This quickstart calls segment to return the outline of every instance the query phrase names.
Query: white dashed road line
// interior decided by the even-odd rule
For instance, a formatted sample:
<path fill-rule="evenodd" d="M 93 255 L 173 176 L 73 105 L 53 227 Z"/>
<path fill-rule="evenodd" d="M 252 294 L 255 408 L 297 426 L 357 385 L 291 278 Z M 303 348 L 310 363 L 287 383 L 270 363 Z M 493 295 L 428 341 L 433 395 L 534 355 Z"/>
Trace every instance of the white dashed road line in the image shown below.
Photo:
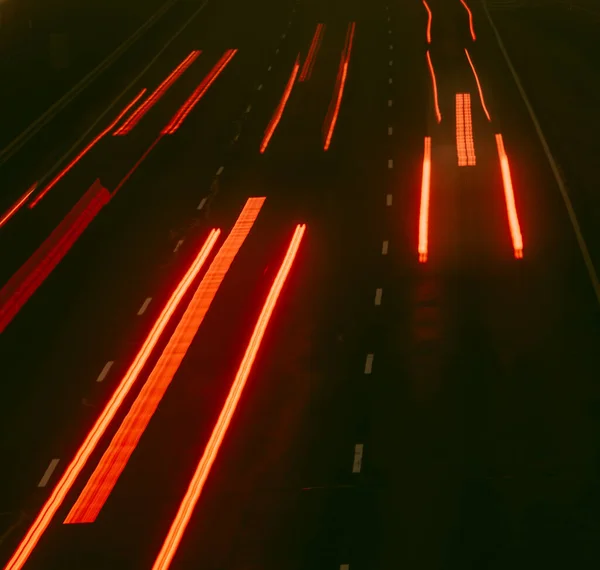
<path fill-rule="evenodd" d="M 393 83 L 393 79 L 390 77 L 388 81 L 390 85 L 391 84 Z"/>
<path fill-rule="evenodd" d="M 262 90 L 263 85 L 261 84 L 260 84 L 257 89 L 258 91 Z"/>
<path fill-rule="evenodd" d="M 393 167 L 393 159 L 388 159 L 388 169 L 392 169 Z"/>
<path fill-rule="evenodd" d="M 183 239 L 182 239 L 178 241 L 173 251 L 175 253 L 179 250 L 184 241 Z"/>
<path fill-rule="evenodd" d="M 248 113 L 251 111 L 252 106 L 250 103 L 247 107 L 245 112 Z"/>
<path fill-rule="evenodd" d="M 387 194 L 386 197 L 386 204 L 387 206 L 391 206 L 392 204 L 392 194 Z"/>
<path fill-rule="evenodd" d="M 354 457 L 352 472 L 355 473 L 360 473 L 362 465 L 362 461 L 364 445 L 362 444 L 355 444 Z"/>
<path fill-rule="evenodd" d="M 108 361 L 103 368 L 96 380 L 99 383 L 103 381 L 107 376 L 114 363 L 114 361 Z"/>
<path fill-rule="evenodd" d="M 144 302 L 138 311 L 137 314 L 139 316 L 143 315 L 148 307 L 152 300 L 151 296 L 150 298 L 149 296 Z"/>
<path fill-rule="evenodd" d="M 221 175 L 224 170 L 224 166 L 220 166 L 216 173 L 217 176 Z"/>
<path fill-rule="evenodd" d="M 388 135 L 390 135 L 390 137 L 393 133 L 393 127 L 389 126 L 388 129 Z"/>
<path fill-rule="evenodd" d="M 371 353 L 367 355 L 365 365 L 364 373 L 367 374 L 371 374 L 372 370 L 373 362 L 374 358 L 374 354 Z"/>
<path fill-rule="evenodd" d="M 376 307 L 377 306 L 380 306 L 382 301 L 382 288 L 377 288 L 376 290 L 374 303 Z"/>
<path fill-rule="evenodd" d="M 388 240 L 384 240 L 382 246 L 382 255 L 387 255 L 388 252 L 389 242 Z"/>
<path fill-rule="evenodd" d="M 199 204 L 197 208 L 197 210 L 202 210 L 206 203 L 207 199 L 208 198 L 203 198 Z"/>
<path fill-rule="evenodd" d="M 392 107 L 393 103 L 394 102 L 390 99 L 389 101 L 388 99 L 388 107 Z"/>
<path fill-rule="evenodd" d="M 52 459 L 41 480 L 39 481 L 38 486 L 42 488 L 46 486 L 50 479 L 59 462 L 59 458 L 54 458 L 56 459 Z"/>

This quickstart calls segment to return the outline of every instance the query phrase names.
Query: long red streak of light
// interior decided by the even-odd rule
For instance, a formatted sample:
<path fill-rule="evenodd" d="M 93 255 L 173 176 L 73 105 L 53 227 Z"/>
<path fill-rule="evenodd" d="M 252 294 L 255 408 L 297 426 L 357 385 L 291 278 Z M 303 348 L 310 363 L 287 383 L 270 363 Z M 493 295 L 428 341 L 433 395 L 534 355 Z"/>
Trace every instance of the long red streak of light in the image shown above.
<path fill-rule="evenodd" d="M 324 31 L 324 24 L 318 23 L 306 58 L 301 71 L 299 79 L 299 82 L 303 82 L 309 79 L 312 72 L 318 51 L 320 47 Z"/>
<path fill-rule="evenodd" d="M 221 231 L 213 229 L 200 251 L 167 303 L 127 372 L 71 462 L 66 469 L 33 523 L 6 566 L 4 570 L 19 570 L 23 567 L 56 513 L 113 419 L 132 387 L 178 305 L 207 259 Z"/>
<path fill-rule="evenodd" d="M 157 138 L 153 142 L 146 150 L 138 160 L 133 166 L 121 180 L 111 194 L 112 197 L 118 192 L 134 173 L 141 164 L 160 141 L 163 135 L 159 134 Z"/>
<path fill-rule="evenodd" d="M 31 194 L 34 192 L 37 187 L 37 182 L 35 182 L 0 218 L 0 228 L 4 226 L 17 212 L 25 203 Z"/>
<path fill-rule="evenodd" d="M 119 478 L 178 369 L 216 295 L 218 290 L 230 267 L 251 229 L 266 198 L 250 198 L 229 235 L 212 262 L 163 352 L 132 406 L 79 497 L 64 521 L 65 524 L 94 522 Z"/>
<path fill-rule="evenodd" d="M 439 108 L 437 84 L 434 70 L 431 59 L 430 53 L 428 50 L 426 54 L 429 69 L 432 81 L 433 92 L 434 98 L 434 103 L 437 122 L 440 123 L 442 119 L 442 116 Z"/>
<path fill-rule="evenodd" d="M 338 117 L 341 105 L 345 84 L 347 77 L 348 68 L 352 47 L 355 28 L 355 24 L 353 21 L 349 26 L 346 38 L 346 45 L 340 63 L 340 70 L 338 74 L 338 88 L 335 100 L 334 110 L 331 116 L 331 120 L 328 128 L 324 144 L 324 150 L 326 151 L 330 148 L 331 141 Z"/>
<path fill-rule="evenodd" d="M 509 226 L 512 239 L 515 258 L 519 259 L 523 258 L 523 241 L 517 212 L 516 208 L 515 199 L 510 170 L 508 159 L 504 146 L 503 139 L 501 134 L 495 134 L 502 175 Z"/>
<path fill-rule="evenodd" d="M 299 55 L 296 60 L 290 77 L 288 81 L 282 98 L 266 130 L 260 146 L 260 152 L 264 153 L 273 135 L 276 128 L 279 123 L 295 82 L 299 69 Z"/>
<path fill-rule="evenodd" d="M 429 215 L 430 193 L 431 165 L 431 138 L 425 136 L 421 192 L 419 223 L 419 236 L 418 245 L 419 261 L 424 264 L 428 258 L 428 237 Z"/>
<path fill-rule="evenodd" d="M 144 87 L 138 94 L 121 112 L 112 123 L 99 134 L 57 175 L 54 178 L 36 197 L 29 205 L 30 209 L 34 208 L 42 199 L 76 164 L 90 150 L 117 125 L 124 115 L 136 104 L 146 91 Z"/>
<path fill-rule="evenodd" d="M 485 103 L 482 89 L 479 78 L 469 53 L 465 47 L 465 52 L 468 60 L 476 81 L 480 98 L 481 103 L 487 119 L 491 122 L 491 118 Z"/>
<path fill-rule="evenodd" d="M 237 49 L 229 49 L 223 55 L 206 77 L 202 81 L 173 117 L 169 123 L 163 129 L 161 134 L 173 134 L 180 126 L 185 119 L 204 95 L 209 88 L 231 60 L 237 52 Z"/>
<path fill-rule="evenodd" d="M 469 7 L 464 0 L 460 0 L 462 4 L 465 8 L 468 13 L 469 19 L 469 24 L 471 36 L 473 41 L 477 40 L 476 39 L 473 22 L 473 16 L 471 11 Z"/>
<path fill-rule="evenodd" d="M 172 562 L 194 509 L 198 501 L 213 464 L 216 458 L 240 399 L 274 309 L 293 264 L 300 246 L 306 227 L 304 224 L 297 226 L 279 271 L 274 281 L 256 324 L 254 330 L 239 368 L 219 417 L 213 429 L 211 436 L 173 521 L 168 534 L 153 566 L 153 570 L 167 570 Z"/>
<path fill-rule="evenodd" d="M 427 30 L 426 32 L 427 36 L 427 41 L 429 45 L 431 42 L 431 34 L 432 14 L 431 9 L 425 0 L 423 0 L 423 3 L 428 13 L 428 17 Z"/>
<path fill-rule="evenodd" d="M 199 50 L 193 50 L 169 75 L 155 90 L 113 134 L 113 136 L 119 136 L 128 134 L 174 83 L 189 67 L 201 53 Z"/>

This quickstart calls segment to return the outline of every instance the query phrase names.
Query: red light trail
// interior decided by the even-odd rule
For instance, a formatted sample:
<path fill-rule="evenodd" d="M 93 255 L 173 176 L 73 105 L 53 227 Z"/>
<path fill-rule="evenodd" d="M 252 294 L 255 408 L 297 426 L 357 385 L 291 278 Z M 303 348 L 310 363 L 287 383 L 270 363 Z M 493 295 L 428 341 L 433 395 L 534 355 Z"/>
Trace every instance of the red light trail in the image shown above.
<path fill-rule="evenodd" d="M 306 58 L 302 67 L 299 79 L 299 82 L 303 82 L 309 80 L 316 60 L 316 56 L 320 48 L 325 30 L 324 24 L 318 23 Z"/>
<path fill-rule="evenodd" d="M 37 187 L 37 181 L 3 214 L 0 218 L 0 228 L 4 226 L 20 209 L 26 202 L 30 195 L 34 192 Z"/>
<path fill-rule="evenodd" d="M 489 122 L 491 122 L 491 118 L 485 103 L 482 89 L 479 78 L 468 51 L 465 47 L 465 52 L 469 63 L 475 78 L 478 89 L 479 94 L 481 103 L 485 114 Z"/>
<path fill-rule="evenodd" d="M 437 121 L 439 124 L 442 120 L 442 116 L 439 108 L 437 84 L 434 70 L 431 59 L 430 53 L 431 52 L 427 51 L 426 56 L 431 77 L 432 81 L 433 94 L 434 98 L 434 107 L 436 115 Z"/>
<path fill-rule="evenodd" d="M 421 193 L 419 223 L 419 233 L 418 246 L 419 262 L 424 263 L 428 260 L 428 237 L 429 217 L 430 195 L 431 169 L 431 137 L 425 137 L 424 146 L 424 153 L 422 175 Z"/>
<path fill-rule="evenodd" d="M 473 16 L 471 11 L 469 7 L 464 0 L 460 0 L 462 5 L 463 5 L 468 13 L 469 21 L 470 33 L 473 41 L 477 40 L 476 39 L 473 22 Z"/>
<path fill-rule="evenodd" d="M 428 20 L 426 34 L 427 39 L 427 43 L 430 44 L 431 42 L 431 34 L 432 14 L 431 9 L 425 0 L 423 0 L 423 3 L 428 13 Z"/>
<path fill-rule="evenodd" d="M 456 139 L 458 166 L 474 166 L 476 161 L 473 136 L 470 98 L 470 94 L 457 93 L 456 96 Z"/>

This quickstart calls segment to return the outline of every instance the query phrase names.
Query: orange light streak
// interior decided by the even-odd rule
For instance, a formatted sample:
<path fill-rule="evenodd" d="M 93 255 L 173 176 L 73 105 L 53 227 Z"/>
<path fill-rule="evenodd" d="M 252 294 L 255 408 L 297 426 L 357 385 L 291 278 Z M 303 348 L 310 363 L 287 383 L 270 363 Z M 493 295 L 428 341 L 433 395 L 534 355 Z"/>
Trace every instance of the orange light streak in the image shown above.
<path fill-rule="evenodd" d="M 37 187 L 37 181 L 4 213 L 0 218 L 0 228 L 4 226 L 17 212 L 25 203 L 29 197 L 35 190 Z"/>
<path fill-rule="evenodd" d="M 245 353 L 224 405 L 201 458 L 165 540 L 153 566 L 153 570 L 167 570 L 172 562 L 195 507 L 198 501 L 225 436 L 242 394 L 274 309 L 298 252 L 306 227 L 303 223 L 297 226 L 283 261 L 273 283 L 256 324 Z"/>
<path fill-rule="evenodd" d="M 217 229 L 213 229 L 194 261 L 172 295 L 158 318 L 140 350 L 116 390 L 63 474 L 25 536 L 3 570 L 20 570 L 25 564 L 81 472 L 137 379 L 174 312 L 206 261 L 221 231 Z"/>
<path fill-rule="evenodd" d="M 487 119 L 491 122 L 491 118 L 485 103 L 482 89 L 479 78 L 467 49 L 465 47 L 465 52 L 468 60 L 476 81 L 480 98 L 481 103 Z"/>
<path fill-rule="evenodd" d="M 430 194 L 431 170 L 431 137 L 425 137 L 421 192 L 420 210 L 419 219 L 419 235 L 418 244 L 419 262 L 424 263 L 428 260 L 428 238 L 429 216 Z"/>
<path fill-rule="evenodd" d="M 430 9 L 430 8 L 425 0 L 423 0 L 423 3 L 428 13 L 428 17 L 427 30 L 426 35 L 427 33 L 427 43 L 430 44 L 431 42 L 431 35 L 432 13 Z"/>
<path fill-rule="evenodd" d="M 459 166 L 475 166 L 476 160 L 472 128 L 472 122 L 470 98 L 470 94 L 457 93 L 456 96 L 456 140 L 458 163 Z"/>
<path fill-rule="evenodd" d="M 213 83 L 225 68 L 237 52 L 237 49 L 230 49 L 226 51 L 213 68 L 184 103 L 168 124 L 162 129 L 162 134 L 173 134 L 181 125 L 185 119 L 204 95 Z"/>
<path fill-rule="evenodd" d="M 318 23 L 306 58 L 301 71 L 299 79 L 299 82 L 307 81 L 310 77 L 316 60 L 316 56 L 320 47 L 324 33 L 324 24 Z"/>
<path fill-rule="evenodd" d="M 474 32 L 473 16 L 471 11 L 469 7 L 464 0 L 460 0 L 462 5 L 463 5 L 468 13 L 469 19 L 469 24 L 471 36 L 473 41 L 477 40 L 476 39 L 475 30 Z"/>
<path fill-rule="evenodd" d="M 504 146 L 503 139 L 501 134 L 495 134 L 502 175 L 509 227 L 512 239 L 514 254 L 515 258 L 519 259 L 523 258 L 523 241 L 516 207 L 513 187 L 508 159 Z"/>
<path fill-rule="evenodd" d="M 266 130 L 260 146 L 260 153 L 264 153 L 273 135 L 275 130 L 279 123 L 295 82 L 299 69 L 299 54 L 295 62 L 292 72 L 286 86 L 284 93 Z"/>
<path fill-rule="evenodd" d="M 229 269 L 250 231 L 263 205 L 265 198 L 250 198 L 247 202 L 230 233 L 212 262 L 169 341 L 150 375 L 86 485 L 64 522 L 66 524 L 94 522 L 113 489 L 183 360 Z"/>
<path fill-rule="evenodd" d="M 145 87 L 138 94 L 121 112 L 113 122 L 98 135 L 56 176 L 54 178 L 36 197 L 29 205 L 29 209 L 33 209 L 43 198 L 83 157 L 88 152 L 105 136 L 115 127 L 126 113 L 136 104 L 146 91 Z"/>
<path fill-rule="evenodd" d="M 174 83 L 189 67 L 201 53 L 199 50 L 193 50 L 169 75 L 142 104 L 135 111 L 113 134 L 113 136 L 120 136 L 128 134 Z"/>
<path fill-rule="evenodd" d="M 427 51 L 426 55 L 429 69 L 432 81 L 433 92 L 434 98 L 434 104 L 437 121 L 439 124 L 442 120 L 442 116 L 439 108 L 437 84 L 434 69 L 432 64 L 431 57 L 429 51 Z"/>
<path fill-rule="evenodd" d="M 346 37 L 345 47 L 342 53 L 337 83 L 338 87 L 334 102 L 333 112 L 327 115 L 331 117 L 328 128 L 325 129 L 327 133 L 325 138 L 324 147 L 325 152 L 329 149 L 334 130 L 336 125 L 341 105 L 345 84 L 347 77 L 349 62 L 352 48 L 355 29 L 355 22 L 349 24 Z"/>

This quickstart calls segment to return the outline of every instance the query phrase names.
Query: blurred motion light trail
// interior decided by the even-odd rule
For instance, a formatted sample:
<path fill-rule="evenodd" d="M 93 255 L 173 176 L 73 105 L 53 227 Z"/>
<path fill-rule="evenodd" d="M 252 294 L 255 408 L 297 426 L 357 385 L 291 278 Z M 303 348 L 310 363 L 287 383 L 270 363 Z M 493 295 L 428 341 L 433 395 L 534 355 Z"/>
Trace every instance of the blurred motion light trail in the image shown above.
<path fill-rule="evenodd" d="M 491 118 L 485 103 L 482 89 L 479 78 L 469 53 L 465 47 L 465 52 L 471 68 L 475 78 L 478 89 L 479 94 L 481 103 L 485 114 L 489 122 L 491 122 Z"/>
<path fill-rule="evenodd" d="M 0 228 L 4 226 L 20 209 L 26 202 L 30 195 L 34 192 L 37 187 L 37 181 L 0 217 Z"/>
<path fill-rule="evenodd" d="M 469 7 L 466 3 L 465 0 L 460 0 L 462 5 L 463 5 L 468 13 L 470 33 L 473 41 L 477 40 L 476 39 L 473 22 L 473 16 L 471 11 Z"/>
<path fill-rule="evenodd" d="M 457 93 L 455 98 L 456 102 L 456 141 L 458 164 L 460 166 L 474 166 L 476 163 L 472 126 L 470 95 L 469 93 Z"/>
<path fill-rule="evenodd" d="M 424 264 L 428 258 L 428 229 L 429 215 L 430 193 L 431 165 L 431 137 L 425 137 L 421 192 L 419 223 L 419 230 L 418 245 L 419 261 Z"/>
<path fill-rule="evenodd" d="M 263 307 L 227 398 L 207 444 L 166 538 L 153 566 L 153 570 L 167 570 L 172 562 L 194 509 L 197 503 L 237 407 L 274 309 L 298 252 L 306 227 L 303 223 L 297 226 L 284 259 L 276 276 Z"/>
<path fill-rule="evenodd" d="M 299 79 L 299 82 L 303 82 L 309 80 L 316 60 L 316 56 L 321 45 L 324 33 L 325 26 L 321 23 L 318 23 L 307 55 L 302 68 Z"/>
<path fill-rule="evenodd" d="M 431 77 L 432 81 L 432 85 L 434 100 L 434 107 L 436 115 L 437 122 L 440 123 L 442 119 L 438 101 L 438 97 L 437 84 L 434 70 L 429 50 L 428 49 L 426 56 Z"/>
<path fill-rule="evenodd" d="M 249 198 L 230 233 L 216 255 L 198 287 L 186 310 L 148 378 L 78 499 L 65 519 L 65 524 L 94 522 L 113 489 L 183 360 L 229 269 L 252 228 L 265 200 L 261 198 Z"/>
<path fill-rule="evenodd" d="M 423 0 L 423 3 L 427 11 L 428 15 L 428 20 L 426 32 L 427 42 L 429 45 L 431 42 L 431 34 L 432 14 L 431 9 L 425 0 Z"/>
<path fill-rule="evenodd" d="M 220 233 L 219 229 L 213 229 L 193 262 L 168 301 L 130 367 L 74 457 L 63 474 L 6 566 L 4 570 L 19 570 L 23 567 L 81 472 L 128 394 L 182 298 L 205 263 Z"/>

